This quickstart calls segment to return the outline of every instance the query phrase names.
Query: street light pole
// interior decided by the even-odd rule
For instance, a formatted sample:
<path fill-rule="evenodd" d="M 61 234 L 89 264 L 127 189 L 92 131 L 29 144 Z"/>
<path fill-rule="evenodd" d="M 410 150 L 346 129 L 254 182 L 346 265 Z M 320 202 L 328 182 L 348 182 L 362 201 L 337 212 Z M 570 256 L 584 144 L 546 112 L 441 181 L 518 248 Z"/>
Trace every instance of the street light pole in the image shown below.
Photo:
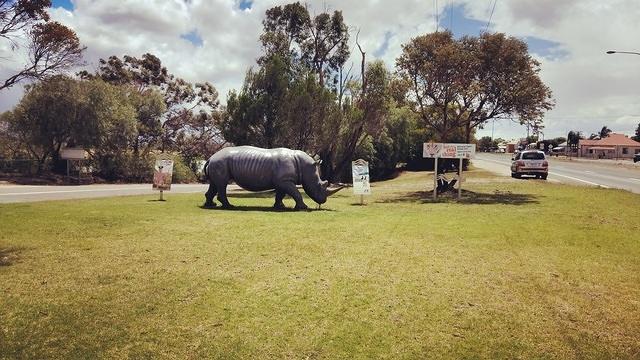
<path fill-rule="evenodd" d="M 605 53 L 607 54 L 627 54 L 640 55 L 640 52 L 636 52 L 620 51 L 618 51 L 610 50 Z"/>

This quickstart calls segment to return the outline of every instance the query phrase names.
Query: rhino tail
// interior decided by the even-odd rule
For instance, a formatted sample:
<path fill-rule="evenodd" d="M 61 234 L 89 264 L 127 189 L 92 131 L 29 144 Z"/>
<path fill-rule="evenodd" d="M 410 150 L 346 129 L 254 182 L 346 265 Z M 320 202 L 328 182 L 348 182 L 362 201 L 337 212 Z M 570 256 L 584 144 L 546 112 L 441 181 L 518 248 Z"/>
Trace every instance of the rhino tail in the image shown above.
<path fill-rule="evenodd" d="M 205 176 L 205 180 L 209 178 L 208 170 L 209 160 L 207 160 L 204 165 L 203 169 L 203 173 Z"/>

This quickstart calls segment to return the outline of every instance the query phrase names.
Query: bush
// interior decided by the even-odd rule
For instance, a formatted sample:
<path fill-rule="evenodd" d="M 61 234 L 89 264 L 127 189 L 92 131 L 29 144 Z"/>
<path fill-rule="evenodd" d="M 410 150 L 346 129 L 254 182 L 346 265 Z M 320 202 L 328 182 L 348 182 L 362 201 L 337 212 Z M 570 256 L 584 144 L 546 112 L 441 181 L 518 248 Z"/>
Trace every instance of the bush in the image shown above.
<path fill-rule="evenodd" d="M 143 155 L 131 153 L 121 153 L 119 154 L 101 154 L 94 157 L 93 165 L 97 170 L 97 175 L 109 181 L 121 181 L 141 183 L 151 183 L 153 179 L 154 166 L 157 159 L 170 159 L 174 161 L 172 183 L 191 183 L 197 180 L 196 175 L 193 170 L 189 167 L 179 155 L 167 154 L 153 154 Z"/>
<path fill-rule="evenodd" d="M 119 153 L 113 154 L 109 153 L 105 154 L 104 153 L 95 155 L 92 162 L 98 176 L 109 181 L 124 181 L 142 183 L 147 182 L 151 182 L 153 178 L 153 169 L 154 159 L 149 155 L 138 155 L 131 153 Z"/>
<path fill-rule="evenodd" d="M 173 169 L 173 183 L 191 183 L 196 182 L 197 178 L 194 172 L 184 161 L 180 156 L 176 155 L 168 158 L 172 158 L 174 162 Z"/>

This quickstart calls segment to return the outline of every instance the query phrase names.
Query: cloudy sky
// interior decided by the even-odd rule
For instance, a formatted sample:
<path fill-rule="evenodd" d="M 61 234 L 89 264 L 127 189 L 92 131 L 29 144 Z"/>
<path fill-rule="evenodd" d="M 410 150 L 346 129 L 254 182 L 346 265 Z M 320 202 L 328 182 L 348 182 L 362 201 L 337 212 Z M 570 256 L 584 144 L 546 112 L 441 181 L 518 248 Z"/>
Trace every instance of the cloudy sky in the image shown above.
<path fill-rule="evenodd" d="M 534 56 L 542 62 L 542 78 L 553 91 L 557 107 L 546 115 L 545 137 L 564 136 L 572 128 L 588 134 L 595 132 L 605 125 L 617 132 L 632 134 L 640 120 L 640 56 L 619 54 L 605 55 L 606 50 L 640 51 L 640 3 L 636 0 L 398 0 L 391 1 L 371 0 L 350 1 L 328 0 L 311 0 L 306 2 L 312 14 L 327 10 L 342 10 L 347 24 L 355 31 L 359 28 L 361 42 L 369 57 L 382 59 L 392 69 L 404 43 L 413 37 L 433 31 L 438 27 L 450 29 L 458 36 L 466 34 L 476 35 L 481 31 L 499 31 L 525 40 Z M 240 87 L 246 70 L 255 63 L 260 51 L 258 40 L 263 14 L 270 7 L 288 1 L 252 0 L 53 0 L 52 18 L 74 29 L 87 49 L 85 56 L 88 69 L 94 70 L 100 58 L 125 54 L 137 56 L 150 52 L 158 56 L 171 72 L 190 81 L 210 81 L 217 87 L 223 101 L 228 90 Z M 524 127 L 504 119 L 494 124 L 495 137 L 512 138 L 525 136 Z M 0 111 L 11 109 L 20 97 L 23 89 L 17 87 L 0 93 Z M 20 64 L 14 61 L 0 60 L 0 79 Z M 492 123 L 478 134 L 491 135 Z M 0 53 L 8 51 L 6 44 L 0 44 Z"/>

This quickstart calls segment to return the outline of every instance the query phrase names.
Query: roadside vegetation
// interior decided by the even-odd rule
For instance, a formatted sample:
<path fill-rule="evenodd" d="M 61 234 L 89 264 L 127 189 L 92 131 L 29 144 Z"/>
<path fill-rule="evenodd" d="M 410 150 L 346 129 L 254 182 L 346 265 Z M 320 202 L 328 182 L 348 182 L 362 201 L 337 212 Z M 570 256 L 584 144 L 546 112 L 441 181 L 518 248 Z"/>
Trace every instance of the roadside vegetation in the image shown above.
<path fill-rule="evenodd" d="M 433 168 L 433 161 L 422 159 L 422 143 L 427 142 L 475 142 L 475 131 L 489 121 L 515 119 L 532 130 L 536 137 L 543 124 L 543 114 L 554 106 L 550 90 L 539 77 L 540 63 L 530 55 L 524 40 L 501 33 L 485 33 L 457 38 L 449 31 L 421 34 L 407 41 L 394 64 L 387 64 L 368 55 L 375 51 L 363 47 L 359 40 L 359 24 L 347 24 L 340 10 L 316 12 L 298 1 L 266 9 L 260 36 L 261 51 L 255 63 L 246 72 L 243 83 L 226 95 L 226 104 L 221 105 L 215 85 L 204 81 L 187 82 L 167 69 L 159 57 L 151 53 L 113 56 L 100 60 L 97 68 L 77 72 L 83 48 L 72 33 L 75 57 L 61 66 L 33 79 L 39 81 L 27 85 L 25 94 L 15 108 L 0 115 L 0 175 L 5 168 L 19 173 L 25 168 L 37 175 L 48 172 L 66 174 L 66 162 L 61 159 L 61 150 L 67 147 L 83 148 L 88 154 L 85 170 L 107 181 L 150 182 L 155 158 L 171 156 L 183 169 L 200 170 L 198 164 L 225 145 L 251 145 L 269 148 L 284 147 L 302 150 L 322 160 L 321 177 L 332 182 L 349 181 L 351 161 L 361 157 L 369 162 L 372 179 L 388 179 L 396 174 L 398 166 L 406 164 L 409 169 Z M 12 2 L 0 1 L 0 14 L 16 14 L 16 25 L 12 16 L 0 17 L 0 29 L 12 24 L 20 29 L 48 24 L 49 0 Z M 10 44 L 10 38 L 0 35 L 0 40 Z"/>
<path fill-rule="evenodd" d="M 232 211 L 202 209 L 203 194 L 168 196 L 166 203 L 148 195 L 108 199 L 0 205 L 0 358 L 430 358 L 637 358 L 640 350 L 640 237 L 640 196 L 626 192 L 493 177 L 489 172 L 470 171 L 461 202 L 447 196 L 434 203 L 426 190 L 431 179 L 425 173 L 406 173 L 394 180 L 375 183 L 364 207 L 347 189 L 337 194 L 319 210 L 308 212 L 272 212 L 272 194 L 237 194 L 230 199 L 239 209 Z"/>

